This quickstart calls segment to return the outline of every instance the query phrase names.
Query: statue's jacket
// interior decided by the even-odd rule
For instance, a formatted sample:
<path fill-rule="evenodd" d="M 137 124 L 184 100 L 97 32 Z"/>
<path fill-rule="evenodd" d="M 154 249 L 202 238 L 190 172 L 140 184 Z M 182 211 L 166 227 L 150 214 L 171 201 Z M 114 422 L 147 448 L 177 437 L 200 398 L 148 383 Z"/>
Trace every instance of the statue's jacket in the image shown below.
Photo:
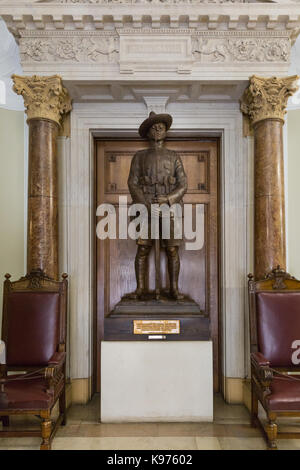
<path fill-rule="evenodd" d="M 167 196 L 169 206 L 176 204 L 182 205 L 182 199 L 187 190 L 187 179 L 180 155 L 174 151 L 163 147 L 158 149 L 154 148 L 147 149 L 136 152 L 132 160 L 128 181 L 128 185 L 133 203 L 144 204 L 150 213 L 150 207 L 155 201 L 155 197 L 162 195 Z M 182 223 L 182 220 L 175 219 L 175 223 Z"/>

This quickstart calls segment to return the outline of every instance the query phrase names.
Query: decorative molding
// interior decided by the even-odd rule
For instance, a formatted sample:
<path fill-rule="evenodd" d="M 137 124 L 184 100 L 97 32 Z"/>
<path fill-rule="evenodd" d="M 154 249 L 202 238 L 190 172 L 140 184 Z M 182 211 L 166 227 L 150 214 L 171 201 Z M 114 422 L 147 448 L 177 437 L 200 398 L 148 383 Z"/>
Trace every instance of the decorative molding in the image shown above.
<path fill-rule="evenodd" d="M 170 5 L 185 4 L 190 4 L 194 5 L 203 4 L 230 4 L 253 3 L 274 3 L 279 4 L 294 3 L 298 3 L 300 0 L 235 0 L 36 0 L 32 3 L 45 3 L 68 4 L 100 4 L 104 5 L 109 4 L 150 4 L 155 5 L 163 3 Z"/>
<path fill-rule="evenodd" d="M 87 0 L 82 2 L 78 0 L 33 2 L 29 0 L 0 0 L 0 15 L 20 45 L 23 73 L 28 76 L 58 74 L 67 82 L 110 80 L 123 80 L 124 75 L 130 75 L 130 80 L 146 80 L 154 75 L 167 81 L 176 80 L 185 73 L 195 81 L 224 80 L 248 80 L 252 74 L 269 77 L 274 75 L 280 77 L 288 75 L 291 44 L 300 31 L 300 3 L 255 2 L 251 0 Z"/>
<path fill-rule="evenodd" d="M 68 4 L 99 4 L 103 5 L 112 4 L 146 4 L 159 5 L 163 3 L 168 5 L 187 4 L 197 5 L 200 4 L 229 4 L 244 3 L 248 3 L 248 0 L 40 0 L 36 3 L 52 3 L 61 4 L 59 3 Z"/>
<path fill-rule="evenodd" d="M 209 1 L 198 5 L 180 0 L 176 3 L 168 3 L 174 0 L 131 4 L 126 0 L 116 1 L 99 0 L 102 4 L 48 3 L 16 3 L 0 0 L 0 15 L 6 23 L 11 32 L 18 38 L 23 31 L 78 31 L 110 31 L 129 28 L 142 29 L 152 28 L 157 30 L 168 28 L 172 30 L 192 28 L 196 31 L 214 31 L 218 32 L 229 31 L 288 31 L 293 39 L 298 35 L 300 26 L 300 4 L 281 5 L 273 3 L 250 4 L 245 2 L 220 4 Z M 127 0 L 130 2 L 137 0 Z M 194 2 L 199 0 L 190 0 Z"/>
<path fill-rule="evenodd" d="M 244 63 L 261 62 L 288 62 L 290 57 L 290 39 L 276 39 L 258 38 L 254 37 L 250 38 L 242 38 L 244 37 L 229 39 L 231 38 L 216 39 L 214 38 L 210 39 L 203 37 L 196 37 L 193 42 L 193 48 L 192 52 L 195 59 L 204 62 L 240 62 Z"/>
<path fill-rule="evenodd" d="M 241 100 L 241 110 L 244 114 L 248 115 L 253 125 L 262 120 L 267 119 L 279 119 L 284 120 L 284 116 L 286 113 L 286 109 L 288 98 L 299 89 L 296 82 L 299 78 L 297 75 L 284 78 L 276 78 L 278 77 L 266 78 L 260 77 L 253 75 L 250 79 L 250 85 L 245 91 Z"/>
<path fill-rule="evenodd" d="M 151 30 L 150 34 L 147 32 L 140 34 L 124 32 L 120 30 L 120 73 L 133 73 L 137 71 L 151 71 L 153 74 L 153 70 L 175 71 L 179 73 L 191 73 L 193 61 L 191 43 L 191 37 L 190 33 L 172 35 L 160 34 L 160 30 L 156 31 Z"/>
<path fill-rule="evenodd" d="M 266 274 L 265 279 L 270 280 L 274 280 L 274 285 L 273 283 L 272 287 L 274 290 L 279 289 L 284 289 L 287 287 L 285 283 L 285 280 L 295 280 L 295 277 L 294 277 L 288 273 L 278 265 L 277 267 L 270 272 Z"/>
<path fill-rule="evenodd" d="M 263 4 L 268 3 L 279 4 L 300 3 L 300 0 L 31 0 L 13 0 L 18 3 L 45 4 L 89 4 L 91 5 L 96 4 L 100 4 L 104 5 L 109 4 L 155 4 L 153 5 L 164 3 L 169 5 L 184 4 L 218 4 L 241 4 L 246 3 Z M 0 3 L 8 1 L 6 0 L 0 0 Z"/>
<path fill-rule="evenodd" d="M 166 111 L 167 102 L 168 102 L 170 97 L 168 96 L 143 96 L 143 99 L 147 107 L 147 113 L 150 114 L 150 112 L 154 111 L 156 113 L 165 113 Z"/>
<path fill-rule="evenodd" d="M 119 52 L 119 41 L 117 36 L 108 35 L 88 36 L 58 36 L 54 37 L 49 36 L 20 40 L 20 50 L 22 62 L 30 61 L 39 62 L 55 62 L 100 63 L 117 63 Z"/>
<path fill-rule="evenodd" d="M 23 96 L 28 120 L 33 119 L 48 119 L 53 121 L 60 125 L 61 119 L 64 114 L 72 110 L 71 101 L 68 92 L 63 86 L 61 77 L 57 75 L 46 77 L 40 77 L 35 75 L 31 77 L 13 75 L 14 86 L 13 88 L 16 93 Z"/>
<path fill-rule="evenodd" d="M 20 46 L 21 59 L 23 64 L 29 63 L 102 64 L 116 64 L 120 61 L 121 67 L 126 70 L 140 68 L 139 65 L 162 62 L 166 68 L 172 56 L 172 68 L 178 62 L 179 69 L 186 61 L 189 71 L 193 63 L 204 63 L 208 64 L 221 63 L 278 63 L 285 64 L 289 62 L 291 45 L 288 31 L 251 32 L 237 31 L 232 32 L 224 31 L 196 31 L 192 29 L 137 29 L 129 28 L 115 31 L 38 31 L 25 31 L 21 33 Z"/>
<path fill-rule="evenodd" d="M 29 281 L 28 288 L 33 289 L 41 289 L 42 287 L 42 281 L 47 280 L 53 280 L 53 279 L 49 277 L 40 269 L 36 269 L 25 275 L 26 276 L 20 279 L 23 280 L 27 280 Z"/>

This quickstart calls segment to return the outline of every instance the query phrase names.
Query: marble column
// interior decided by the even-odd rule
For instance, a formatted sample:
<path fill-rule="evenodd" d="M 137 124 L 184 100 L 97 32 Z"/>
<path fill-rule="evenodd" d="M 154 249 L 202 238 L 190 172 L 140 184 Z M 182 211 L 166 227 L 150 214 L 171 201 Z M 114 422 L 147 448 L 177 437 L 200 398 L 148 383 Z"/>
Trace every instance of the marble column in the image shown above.
<path fill-rule="evenodd" d="M 58 206 L 57 173 L 57 148 L 56 139 L 63 115 L 71 110 L 71 101 L 66 89 L 62 85 L 62 79 L 58 76 L 43 77 L 35 76 L 30 77 L 13 75 L 14 91 L 23 96 L 29 125 L 29 161 L 28 184 L 28 222 L 27 245 L 27 273 L 39 269 L 45 272 L 45 274 L 54 279 L 58 279 Z"/>
<path fill-rule="evenodd" d="M 286 270 L 286 246 L 285 223 L 283 140 L 283 131 L 284 117 L 288 99 L 297 89 L 296 81 L 299 77 L 295 76 L 283 78 L 264 78 L 256 76 L 252 76 L 248 87 L 245 91 L 241 101 L 241 111 L 249 117 L 254 131 L 254 159 L 255 188 L 254 195 L 255 199 L 254 222 L 254 264 L 255 278 L 259 279 L 278 265 Z"/>

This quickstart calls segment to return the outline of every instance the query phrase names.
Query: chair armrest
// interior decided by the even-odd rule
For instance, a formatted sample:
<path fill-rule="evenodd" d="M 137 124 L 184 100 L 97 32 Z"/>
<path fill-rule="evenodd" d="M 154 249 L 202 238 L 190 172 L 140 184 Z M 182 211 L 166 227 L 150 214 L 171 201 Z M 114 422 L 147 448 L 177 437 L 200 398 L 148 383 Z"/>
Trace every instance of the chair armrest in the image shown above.
<path fill-rule="evenodd" d="M 269 361 L 259 352 L 253 352 L 255 353 L 251 353 L 251 362 L 252 362 L 256 365 L 260 367 L 263 366 L 270 366 L 270 361 Z"/>
<path fill-rule="evenodd" d="M 63 368 L 65 363 L 66 356 L 66 352 L 55 352 L 49 361 L 47 366 L 45 370 L 44 376 L 47 382 L 47 392 L 56 395 L 57 384 L 64 380 L 64 372 Z"/>
<path fill-rule="evenodd" d="M 66 353 L 64 352 L 55 352 L 49 361 L 48 366 L 49 367 L 55 367 L 63 365 L 65 361 L 66 357 Z"/>
<path fill-rule="evenodd" d="M 6 346 L 4 342 L 4 341 L 1 340 L 0 343 L 0 378 L 2 377 L 6 377 L 7 373 L 6 362 Z"/>
<path fill-rule="evenodd" d="M 260 384 L 263 388 L 265 393 L 270 393 L 270 385 L 273 379 L 273 372 L 270 367 L 270 363 L 260 352 L 251 353 L 251 365 L 252 375 Z"/>

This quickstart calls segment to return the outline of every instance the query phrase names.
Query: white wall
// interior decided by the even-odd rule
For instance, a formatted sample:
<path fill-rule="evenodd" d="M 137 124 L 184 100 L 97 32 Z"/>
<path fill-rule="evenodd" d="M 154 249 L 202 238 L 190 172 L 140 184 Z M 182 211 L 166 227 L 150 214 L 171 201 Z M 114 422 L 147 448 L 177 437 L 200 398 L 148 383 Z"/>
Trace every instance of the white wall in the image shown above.
<path fill-rule="evenodd" d="M 287 180 L 288 184 L 287 191 L 287 224 L 288 230 L 287 234 L 288 252 L 288 269 L 290 273 L 300 279 L 300 109 L 288 111 L 287 123 L 288 141 L 287 170 Z"/>
<path fill-rule="evenodd" d="M 15 94 L 12 89 L 13 83 L 10 76 L 14 73 L 22 75 L 22 69 L 20 63 L 18 47 L 13 37 L 8 31 L 4 22 L 0 19 L 0 319 L 2 314 L 2 298 L 4 273 L 10 272 L 15 280 L 25 273 L 25 244 L 26 210 L 27 176 L 26 172 L 27 150 L 24 141 L 27 137 L 27 126 L 25 122 L 23 98 Z"/>
<path fill-rule="evenodd" d="M 2 99 L 2 92 L 0 98 L 0 107 L 12 110 L 24 110 L 23 99 L 14 93 L 12 89 L 13 83 L 11 79 L 11 74 L 22 74 L 22 68 L 20 64 L 19 50 L 15 40 L 11 33 L 9 33 L 3 20 L 0 17 L 0 75 L 1 87 L 5 86 L 5 100 Z"/>
<path fill-rule="evenodd" d="M 12 111 L 4 109 L 0 109 L 0 305 L 2 306 L 2 293 L 4 274 L 8 272 L 12 274 L 14 279 L 16 279 L 24 274 L 24 164 L 24 113 L 21 111 Z M 0 317 L 2 314 L 2 307 L 0 309 Z"/>

